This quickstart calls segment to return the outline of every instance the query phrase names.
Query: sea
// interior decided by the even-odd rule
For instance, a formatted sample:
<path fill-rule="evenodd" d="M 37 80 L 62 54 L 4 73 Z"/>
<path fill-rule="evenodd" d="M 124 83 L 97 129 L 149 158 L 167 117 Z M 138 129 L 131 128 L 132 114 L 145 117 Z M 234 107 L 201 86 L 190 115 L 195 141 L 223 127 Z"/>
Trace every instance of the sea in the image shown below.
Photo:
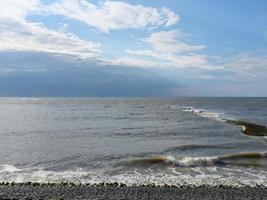
<path fill-rule="evenodd" d="M 217 186 L 222 185 L 239 187 L 244 186 L 267 186 L 267 137 L 244 133 L 244 126 L 239 123 L 228 123 L 227 119 L 237 122 L 244 122 L 256 125 L 267 126 L 267 98 L 0 98 L 0 182 L 32 182 L 49 183 L 71 182 L 77 184 L 102 184 L 117 183 L 129 186 L 148 185 L 196 186 L 203 185 Z"/>

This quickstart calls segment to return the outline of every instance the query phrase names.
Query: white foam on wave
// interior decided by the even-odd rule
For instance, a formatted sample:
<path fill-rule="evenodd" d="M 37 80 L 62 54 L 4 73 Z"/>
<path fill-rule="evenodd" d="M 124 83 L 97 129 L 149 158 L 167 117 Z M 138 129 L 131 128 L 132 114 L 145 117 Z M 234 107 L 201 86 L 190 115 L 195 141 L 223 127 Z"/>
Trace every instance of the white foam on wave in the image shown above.
<path fill-rule="evenodd" d="M 0 173 L 7 172 L 17 172 L 21 170 L 12 165 L 6 164 L 2 165 L 0 165 Z"/>
<path fill-rule="evenodd" d="M 215 162 L 219 160 L 219 158 L 215 156 L 207 157 L 186 157 L 176 158 L 172 156 L 169 156 L 165 157 L 165 162 L 169 163 L 177 167 L 201 167 L 210 166 L 214 166 Z"/>
<path fill-rule="evenodd" d="M 168 171 L 156 172 L 149 170 L 146 172 L 135 170 L 118 174 L 109 174 L 102 172 L 95 172 L 83 171 L 81 168 L 73 171 L 48 171 L 40 169 L 31 170 L 29 169 L 12 170 L 0 171 L 0 182 L 29 182 L 27 181 L 44 183 L 51 182 L 57 183 L 64 182 L 72 182 L 77 184 L 81 183 L 83 184 L 87 183 L 91 184 L 108 183 L 113 183 L 126 184 L 127 186 L 150 185 L 155 185 L 160 186 L 164 185 L 185 186 L 191 185 L 192 186 L 208 185 L 213 186 L 220 185 L 233 186 L 237 187 L 246 185 L 251 187 L 261 185 L 267 188 L 267 172 L 265 171 L 258 172 L 248 169 L 244 170 L 236 169 L 220 168 L 220 170 L 214 170 L 214 166 L 210 167 L 206 167 L 204 171 L 202 167 L 194 168 L 195 173 L 190 172 L 186 173 L 176 173 L 176 168 L 172 168 Z M 182 162 L 187 163 L 193 160 L 187 158 Z"/>
<path fill-rule="evenodd" d="M 215 157 L 216 156 L 212 157 L 184 157 L 178 160 L 178 159 L 173 160 L 173 159 L 170 160 L 172 163 L 173 161 L 175 166 L 188 167 L 202 166 L 206 166 L 213 165 L 216 160 L 217 162 L 218 158 L 219 157 Z"/>
<path fill-rule="evenodd" d="M 85 177 L 91 174 L 91 172 L 87 172 L 83 171 L 79 168 L 78 168 L 74 171 L 66 170 L 68 171 L 56 171 L 44 170 L 41 168 L 29 168 L 19 169 L 16 167 L 12 165 L 1 165 L 0 168 L 0 182 L 53 182 L 60 182 L 64 181 L 69 182 L 74 182 L 78 183 Z"/>
<path fill-rule="evenodd" d="M 195 108 L 192 106 L 176 106 L 175 108 L 179 109 L 185 112 L 190 112 L 200 116 L 203 117 L 211 119 L 218 121 L 225 122 L 224 118 L 222 117 L 224 113 L 220 112 L 212 111 L 204 109 L 196 108 Z"/>

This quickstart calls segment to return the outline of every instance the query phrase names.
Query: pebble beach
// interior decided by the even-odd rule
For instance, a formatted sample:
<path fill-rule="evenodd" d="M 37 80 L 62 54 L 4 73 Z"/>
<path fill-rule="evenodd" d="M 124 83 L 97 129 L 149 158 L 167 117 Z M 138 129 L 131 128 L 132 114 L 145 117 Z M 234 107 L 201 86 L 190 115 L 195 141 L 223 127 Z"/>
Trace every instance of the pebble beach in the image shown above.
<path fill-rule="evenodd" d="M 0 186 L 0 199 L 6 200 L 10 199 L 14 200 L 25 199 L 43 199 L 67 200 L 82 199 L 99 200 L 101 199 L 106 200 L 108 199 L 117 200 L 121 199 L 126 200 L 153 200 L 158 200 L 163 199 L 167 200 L 176 199 L 184 200 L 189 199 L 204 200 L 214 199 L 221 200 L 225 199 L 230 200 L 230 199 L 237 200 L 267 200 L 267 188 L 259 186 L 255 187 L 249 187 L 247 186 L 235 188 L 236 187 L 220 186 L 212 187 L 203 185 L 198 187 L 192 187 L 188 186 L 184 187 L 164 186 L 161 187 L 157 186 L 133 186 L 129 187 L 115 183 L 106 185 L 102 184 L 94 185 L 89 185 L 83 184 L 77 185 L 70 183 L 59 183 L 61 184 L 49 183 L 44 184 L 36 183 L 2 183 Z"/>

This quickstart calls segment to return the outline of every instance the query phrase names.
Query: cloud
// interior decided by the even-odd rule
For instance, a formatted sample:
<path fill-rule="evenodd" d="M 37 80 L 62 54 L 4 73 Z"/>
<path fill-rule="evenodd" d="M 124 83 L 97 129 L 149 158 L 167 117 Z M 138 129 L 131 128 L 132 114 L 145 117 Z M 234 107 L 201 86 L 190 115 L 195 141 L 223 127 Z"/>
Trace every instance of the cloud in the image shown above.
<path fill-rule="evenodd" d="M 86 1 L 75 1 L 71 0 L 59 1 L 46 5 L 37 0 L 31 1 L 19 1 L 17 4 L 12 1 L 5 1 L 1 8 L 0 21 L 0 35 L 1 39 L 0 44 L 0 51 L 28 51 L 48 53 L 73 56 L 77 58 L 94 60 L 100 64 L 110 65 L 144 67 L 142 68 L 155 67 L 173 67 L 178 68 L 190 66 L 198 66 L 205 63 L 205 57 L 200 55 L 186 55 L 178 57 L 172 54 L 175 51 L 181 51 L 183 47 L 185 51 L 194 50 L 198 50 L 200 46 L 191 46 L 182 42 L 177 40 L 177 36 L 182 36 L 185 34 L 177 31 L 163 31 L 151 34 L 148 38 L 142 40 L 152 44 L 155 50 L 147 50 L 143 51 L 137 50 L 128 50 L 126 53 L 138 56 L 142 58 L 134 58 L 127 56 L 117 58 L 112 60 L 104 58 L 101 53 L 101 44 L 80 39 L 76 35 L 66 32 L 67 24 L 59 23 L 59 30 L 51 30 L 47 28 L 41 23 L 34 23 L 26 20 L 27 16 L 33 14 L 54 14 L 61 15 L 86 22 L 86 23 L 103 31 L 107 32 L 111 30 L 127 28 L 143 28 L 159 26 L 169 26 L 175 23 L 179 20 L 179 16 L 174 13 L 167 8 L 157 9 L 140 5 L 131 5 L 123 2 L 115 1 L 105 1 L 98 5 L 95 5 Z M 145 56 L 160 59 L 160 61 L 156 61 L 143 58 Z M 166 50 L 171 52 L 158 52 Z M 160 44 L 164 45 L 159 48 Z"/>
<path fill-rule="evenodd" d="M 28 1 L 22 0 L 18 2 L 5 0 L 1 5 L 0 10 L 0 51 L 27 51 L 48 53 L 62 55 L 67 55 L 83 59 L 90 59 L 101 64 L 109 65 L 130 66 L 141 67 L 146 68 L 150 67 L 163 68 L 207 67 L 207 58 L 203 55 L 192 54 L 193 52 L 202 50 L 206 46 L 202 45 L 190 45 L 179 40 L 187 34 L 175 30 L 155 32 L 146 38 L 142 38 L 141 41 L 150 44 L 152 49 L 138 50 L 126 50 L 127 54 L 132 56 L 125 56 L 114 59 L 108 59 L 102 56 L 101 45 L 102 44 L 81 39 L 72 33 L 67 33 L 67 24 L 63 23 L 58 23 L 59 26 L 57 30 L 52 30 L 47 28 L 41 23 L 35 23 L 27 21 L 27 16 L 34 14 L 53 14 L 63 16 L 84 22 L 89 25 L 105 32 L 112 30 L 131 28 L 149 28 L 159 26 L 169 26 L 176 23 L 180 17 L 166 8 L 157 9 L 140 5 L 133 5 L 118 1 L 102 1 L 98 4 L 89 3 L 88 1 L 72 0 L 57 1 L 49 4 L 44 4 L 38 0 Z M 190 54 L 183 54 L 189 52 Z M 176 53 L 180 54 L 178 57 Z"/>
<path fill-rule="evenodd" d="M 231 72 L 234 79 L 243 80 L 252 80 L 256 81 L 260 79 L 266 79 L 267 77 L 267 55 L 256 55 L 245 53 L 237 55 L 227 59 L 225 58 L 219 61 L 222 62 L 219 64 L 223 70 L 227 72 Z"/>
<path fill-rule="evenodd" d="M 64 33 L 61 31 L 50 30 L 41 23 L 34 23 L 26 21 L 26 17 L 33 12 L 36 12 L 44 6 L 38 1 L 5 1 L 1 4 L 0 13 L 0 51 L 30 51 L 52 53 L 65 55 L 69 55 L 84 59 L 85 58 L 97 58 L 101 53 L 101 49 L 100 51 L 101 44 L 89 41 L 82 40 L 78 38 L 78 37 L 71 33 Z"/>
<path fill-rule="evenodd" d="M 21 19 L 25 18 L 28 14 L 35 11 L 40 10 L 43 5 L 39 0 L 33 0 L 29 1 L 25 0 L 16 1 L 6 0 L 1 0 L 0 5 L 0 17 L 1 19 L 6 18 L 4 19 L 12 18 Z"/>
<path fill-rule="evenodd" d="M 144 68 L 159 68 L 164 66 L 164 64 L 162 63 L 157 62 L 145 59 L 139 58 L 135 58 L 127 56 L 124 57 L 122 57 L 114 59 L 101 59 L 100 62 L 101 63 L 106 65 L 121 66 L 139 67 Z"/>
<path fill-rule="evenodd" d="M 140 5 L 133 5 L 118 1 L 101 1 L 98 5 L 90 3 L 86 1 L 76 0 L 78 1 L 70 0 L 58 1 L 48 4 L 44 4 L 39 0 L 26 1 L 22 0 L 17 2 L 13 1 L 5 0 L 1 2 L 0 11 L 0 51 L 32 51 L 74 56 L 83 59 L 93 59 L 97 58 L 101 61 L 105 58 L 100 58 L 101 54 L 101 44 L 81 39 L 72 33 L 66 33 L 67 24 L 63 23 L 59 23 L 59 28 L 56 30 L 47 29 L 42 23 L 35 23 L 27 21 L 27 16 L 34 14 L 51 14 L 60 15 L 77 20 L 82 21 L 91 26 L 105 32 L 112 30 L 131 28 L 144 28 L 162 26 L 169 26 L 176 23 L 179 19 L 178 15 L 166 8 L 157 9 Z M 110 62 L 111 66 L 114 63 L 127 63 L 123 61 L 124 59 L 119 58 Z M 135 61 L 139 67 L 144 62 L 147 65 L 154 66 L 154 64 L 144 61 Z"/>
<path fill-rule="evenodd" d="M 147 43 L 151 45 L 155 50 L 171 52 L 190 52 L 203 50 L 206 47 L 203 45 L 193 45 L 187 44 L 181 41 L 177 38 L 181 33 L 176 30 L 173 30 L 169 31 L 163 31 L 152 33 L 149 37 L 141 39 L 142 41 Z"/>
<path fill-rule="evenodd" d="M 203 45 L 189 45 L 177 39 L 187 36 L 187 34 L 180 32 L 176 30 L 172 30 L 170 31 L 164 31 L 156 32 L 152 33 L 149 37 L 145 38 L 141 38 L 140 40 L 151 45 L 150 49 L 135 50 L 129 49 L 126 50 L 126 53 L 133 56 L 142 57 L 143 59 L 139 62 L 144 64 L 141 66 L 147 66 L 147 67 L 151 66 L 173 68 L 185 68 L 190 67 L 195 68 L 210 69 L 214 69 L 208 63 L 207 56 L 200 54 L 196 54 L 195 51 L 200 51 L 206 47 Z M 153 64 L 149 63 L 147 64 L 144 59 L 146 57 L 150 59 L 154 59 Z"/>
<path fill-rule="evenodd" d="M 31 51 L 51 53 L 61 54 L 75 56 L 81 58 L 91 58 L 98 57 L 101 52 L 99 48 L 102 46 L 98 43 L 94 43 L 89 41 L 82 40 L 73 34 L 69 33 L 65 34 L 65 33 L 55 31 L 45 28 L 42 24 L 32 23 L 27 22 L 23 20 L 4 20 L 0 19 L 0 50 L 4 51 L 8 51 L 12 50 L 17 51 Z"/>
<path fill-rule="evenodd" d="M 165 61 L 163 64 L 161 61 L 158 61 L 156 66 L 161 67 L 181 68 L 188 67 L 192 67 L 203 68 L 208 69 L 207 58 L 206 56 L 202 55 L 182 55 L 178 56 L 174 54 L 167 53 L 163 53 L 158 51 L 150 50 L 126 50 L 127 53 L 132 55 L 141 56 L 146 56 L 154 58 Z"/>
<path fill-rule="evenodd" d="M 162 26 L 171 26 L 179 21 L 180 17 L 168 8 L 164 7 L 160 9 L 150 7 L 146 7 L 142 5 L 132 5 L 124 2 L 118 1 L 103 1 L 98 5 L 82 0 L 60 0 L 60 1 L 53 3 L 49 5 L 44 8 L 45 12 L 63 16 L 83 22 L 92 27 L 94 27 L 102 31 L 107 33 L 111 30 L 116 30 L 132 28 L 141 29 Z"/>

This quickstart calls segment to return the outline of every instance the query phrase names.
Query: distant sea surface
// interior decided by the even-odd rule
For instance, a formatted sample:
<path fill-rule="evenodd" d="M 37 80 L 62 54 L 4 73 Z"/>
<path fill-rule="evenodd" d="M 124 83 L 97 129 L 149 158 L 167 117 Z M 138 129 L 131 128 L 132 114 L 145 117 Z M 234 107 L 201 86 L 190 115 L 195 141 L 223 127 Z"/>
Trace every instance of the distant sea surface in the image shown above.
<path fill-rule="evenodd" d="M 227 123 L 228 119 L 237 122 L 241 121 L 259 125 L 267 126 L 267 98 L 161 98 L 54 98 L 0 98 L 0 182 L 12 181 L 17 182 L 47 182 L 102 183 L 111 183 L 116 182 L 131 185 L 203 185 L 224 185 L 239 186 L 246 185 L 253 186 L 258 185 L 267 186 L 267 137 L 254 137 L 242 133 L 243 126 L 237 123 Z"/>

